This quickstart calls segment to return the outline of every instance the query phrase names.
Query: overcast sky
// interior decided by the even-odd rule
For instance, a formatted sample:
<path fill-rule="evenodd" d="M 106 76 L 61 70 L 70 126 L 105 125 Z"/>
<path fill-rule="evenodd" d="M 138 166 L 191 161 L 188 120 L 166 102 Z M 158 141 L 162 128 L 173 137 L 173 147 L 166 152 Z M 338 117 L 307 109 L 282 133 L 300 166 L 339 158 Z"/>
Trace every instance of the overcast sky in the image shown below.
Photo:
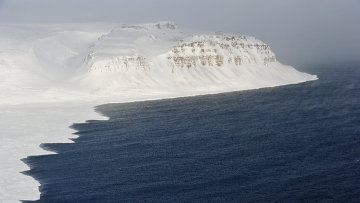
<path fill-rule="evenodd" d="M 177 0 L 51 0 L 0 0 L 0 22 L 33 23 L 44 22 L 48 23 L 75 22 L 95 22 L 100 21 L 105 22 L 126 23 L 149 22 L 163 20 L 169 20 L 177 22 L 181 28 L 211 31 L 221 31 L 229 33 L 253 35 L 269 44 L 281 62 L 297 66 L 308 66 L 313 64 L 352 61 L 360 61 L 360 0 Z"/>

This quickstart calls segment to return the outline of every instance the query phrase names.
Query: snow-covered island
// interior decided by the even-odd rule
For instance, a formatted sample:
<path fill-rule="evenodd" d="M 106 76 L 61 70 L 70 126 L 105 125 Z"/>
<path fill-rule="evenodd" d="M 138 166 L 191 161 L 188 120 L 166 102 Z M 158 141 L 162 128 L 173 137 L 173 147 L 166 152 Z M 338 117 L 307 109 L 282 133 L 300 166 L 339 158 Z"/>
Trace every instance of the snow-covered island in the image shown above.
<path fill-rule="evenodd" d="M 111 102 L 125 102 L 169 98 L 245 90 L 299 83 L 318 79 L 315 75 L 300 72 L 292 67 L 279 63 L 268 45 L 254 37 L 228 34 L 210 34 L 198 35 L 184 34 L 173 21 L 156 23 L 129 25 L 99 24 L 20 25 L 16 24 L 0 24 L 0 141 L 0 202 L 9 202 L 23 200 L 35 200 L 39 198 L 38 182 L 32 178 L 19 173 L 30 168 L 20 160 L 28 156 L 50 153 L 38 147 L 41 143 L 54 142 L 72 142 L 67 138 L 76 137 L 68 126 L 75 122 L 83 122 L 89 119 L 105 119 L 92 110 L 95 105 Z"/>

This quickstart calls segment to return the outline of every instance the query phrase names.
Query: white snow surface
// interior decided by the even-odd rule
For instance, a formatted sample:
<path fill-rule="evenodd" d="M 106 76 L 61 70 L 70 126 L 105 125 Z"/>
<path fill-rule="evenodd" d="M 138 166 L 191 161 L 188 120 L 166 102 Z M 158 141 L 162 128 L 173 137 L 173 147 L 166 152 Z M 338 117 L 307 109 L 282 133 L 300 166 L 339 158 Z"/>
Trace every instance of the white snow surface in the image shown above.
<path fill-rule="evenodd" d="M 260 88 L 299 83 L 317 79 L 316 76 L 297 71 L 293 67 L 280 64 L 266 44 L 253 37 L 218 34 L 219 35 L 187 35 L 180 31 L 175 23 L 169 22 L 129 25 L 103 24 L 75 24 L 43 25 L 0 24 L 0 192 L 0 202 L 17 202 L 21 200 L 36 200 L 40 198 L 39 183 L 34 179 L 21 173 L 30 168 L 20 160 L 29 156 L 53 153 L 39 148 L 40 143 L 73 142 L 68 139 L 76 137 L 68 126 L 72 124 L 94 119 L 107 119 L 93 111 L 95 105 L 113 102 L 126 102 L 190 96 Z"/>

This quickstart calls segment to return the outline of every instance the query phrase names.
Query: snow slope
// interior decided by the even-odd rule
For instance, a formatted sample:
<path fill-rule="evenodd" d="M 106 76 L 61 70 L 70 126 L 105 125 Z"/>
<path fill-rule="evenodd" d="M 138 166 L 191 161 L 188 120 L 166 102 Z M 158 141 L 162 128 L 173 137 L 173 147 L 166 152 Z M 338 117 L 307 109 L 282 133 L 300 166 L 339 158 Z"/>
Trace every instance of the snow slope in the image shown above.
<path fill-rule="evenodd" d="M 252 89 L 298 83 L 317 79 L 316 76 L 300 72 L 291 67 L 279 63 L 269 46 L 254 37 L 222 34 L 206 35 L 191 35 L 181 32 L 173 22 L 160 22 L 147 24 L 127 25 L 102 24 L 31 25 L 0 24 L 0 161 L 0 202 L 16 202 L 20 200 L 35 200 L 39 198 L 38 182 L 32 178 L 19 173 L 29 168 L 20 159 L 33 155 L 48 153 L 38 146 L 45 142 L 70 142 L 69 138 L 74 137 L 69 126 L 75 122 L 83 122 L 88 119 L 107 119 L 93 112 L 93 106 L 109 102 L 125 102 L 178 97 Z"/>

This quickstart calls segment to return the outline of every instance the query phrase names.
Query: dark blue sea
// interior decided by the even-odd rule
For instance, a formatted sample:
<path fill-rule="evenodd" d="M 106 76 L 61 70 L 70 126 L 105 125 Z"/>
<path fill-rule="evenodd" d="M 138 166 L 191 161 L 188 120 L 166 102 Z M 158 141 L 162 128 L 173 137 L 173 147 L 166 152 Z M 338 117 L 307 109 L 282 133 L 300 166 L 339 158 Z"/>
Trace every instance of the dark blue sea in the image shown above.
<path fill-rule="evenodd" d="M 319 80 L 300 84 L 254 90 L 203 96 L 120 104 L 106 104 L 95 108 L 98 112 L 111 118 L 106 121 L 91 120 L 84 123 L 77 123 L 72 126 L 80 137 L 67 144 L 43 144 L 42 147 L 58 152 L 58 154 L 28 157 L 24 161 L 31 166 L 31 170 L 24 173 L 35 177 L 41 184 L 41 198 L 38 202 L 360 202 L 360 68 L 345 66 L 334 68 L 315 68 L 307 71 L 318 75 Z"/>

